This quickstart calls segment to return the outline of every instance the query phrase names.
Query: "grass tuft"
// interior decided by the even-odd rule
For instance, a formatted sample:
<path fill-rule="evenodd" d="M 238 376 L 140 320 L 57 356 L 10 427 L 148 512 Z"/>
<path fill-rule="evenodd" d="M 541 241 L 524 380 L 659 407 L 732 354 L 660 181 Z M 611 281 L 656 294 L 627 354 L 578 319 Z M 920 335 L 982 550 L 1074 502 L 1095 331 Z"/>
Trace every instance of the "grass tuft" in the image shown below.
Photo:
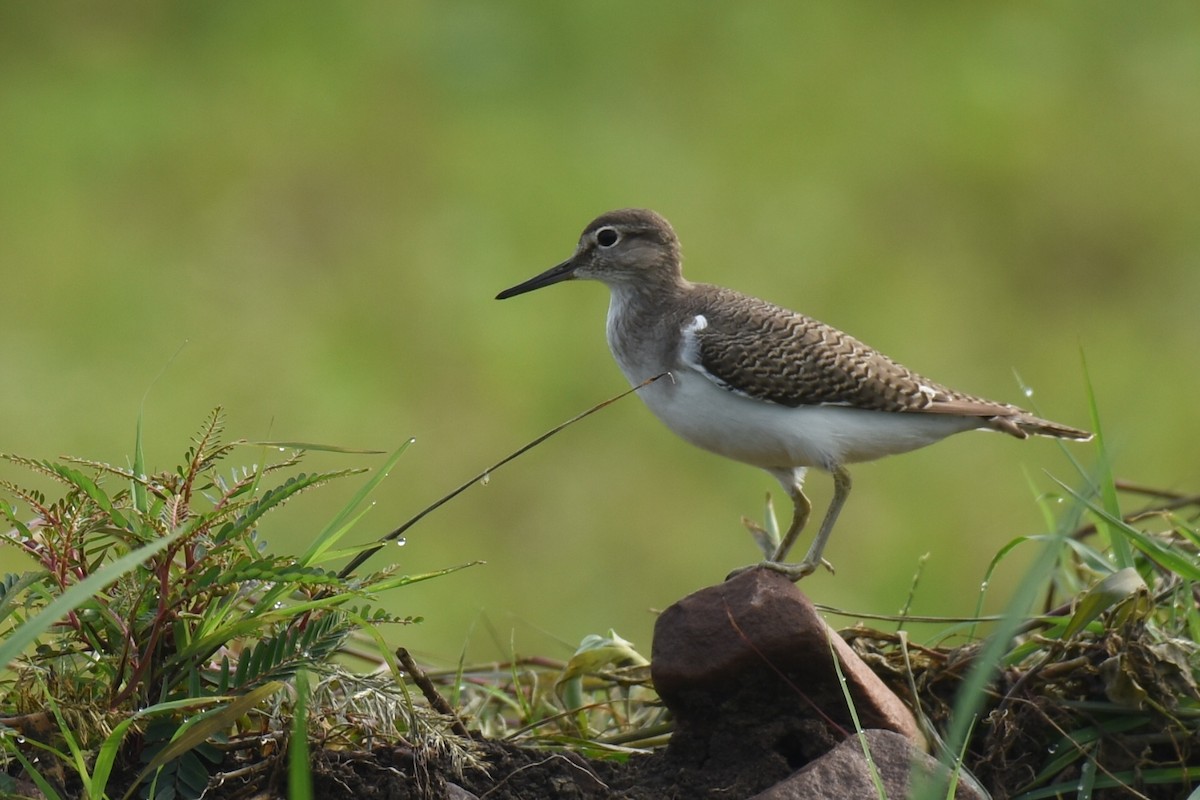
<path fill-rule="evenodd" d="M 417 710 L 402 690 L 366 692 L 336 661 L 350 651 L 388 664 L 379 627 L 416 622 L 375 607 L 377 594 L 454 571 L 399 576 L 393 567 L 358 577 L 321 567 L 362 514 L 357 509 L 403 452 L 402 446 L 299 557 L 273 553 L 258 531 L 267 515 L 300 495 L 364 470 L 298 471 L 305 451 L 271 448 L 280 458 L 261 466 L 226 468 L 223 464 L 249 442 L 223 440 L 223 416 L 218 408 L 207 418 L 174 469 L 146 474 L 140 420 L 131 469 L 80 459 L 45 461 L 0 454 L 4 459 L 51 479 L 62 493 L 53 499 L 10 482 L 0 483 L 0 519 L 11 526 L 0 542 L 32 558 L 35 569 L 0 579 L 0 760 L 16 759 L 44 795 L 95 797 L 198 797 L 228 763 L 214 746 L 261 739 L 264 730 L 283 732 L 296 707 L 297 691 L 284 691 L 300 672 L 318 677 L 312 708 L 339 707 L 348 727 L 324 731 L 309 717 L 317 741 L 366 742 L 422 737 L 437 716 Z M 362 703 L 348 699 L 349 692 L 373 698 L 373 715 L 350 720 L 344 713 Z M 108 783 L 116 772 L 136 776 L 116 794 Z"/>

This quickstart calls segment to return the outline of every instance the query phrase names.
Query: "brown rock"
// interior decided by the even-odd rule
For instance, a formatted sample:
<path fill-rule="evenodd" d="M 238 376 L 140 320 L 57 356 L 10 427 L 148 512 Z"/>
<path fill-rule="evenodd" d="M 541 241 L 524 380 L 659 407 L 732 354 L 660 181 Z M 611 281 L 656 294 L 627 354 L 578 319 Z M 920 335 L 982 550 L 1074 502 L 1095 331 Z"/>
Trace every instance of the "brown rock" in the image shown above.
<path fill-rule="evenodd" d="M 751 570 L 721 584 L 698 591 L 667 608 L 656 622 L 651 667 L 655 688 L 680 721 L 709 718 L 716 707 L 730 697 L 743 693 L 749 679 L 771 684 L 767 712 L 774 714 L 790 711 L 851 731 L 855 729 L 830 655 L 831 647 L 837 656 L 863 728 L 887 729 L 900 733 L 924 749 L 925 743 L 911 712 L 825 622 L 795 584 L 776 572 L 763 568 Z"/>
<path fill-rule="evenodd" d="M 667 753 L 683 769 L 726 770 L 737 766 L 757 772 L 766 788 L 833 748 L 855 730 L 830 652 L 836 653 L 862 727 L 895 731 L 924 751 L 925 743 L 912 714 L 825 622 L 793 583 L 772 570 L 754 569 L 721 584 L 694 593 L 665 610 L 655 626 L 651 669 L 655 688 L 675 717 L 677 726 Z"/>

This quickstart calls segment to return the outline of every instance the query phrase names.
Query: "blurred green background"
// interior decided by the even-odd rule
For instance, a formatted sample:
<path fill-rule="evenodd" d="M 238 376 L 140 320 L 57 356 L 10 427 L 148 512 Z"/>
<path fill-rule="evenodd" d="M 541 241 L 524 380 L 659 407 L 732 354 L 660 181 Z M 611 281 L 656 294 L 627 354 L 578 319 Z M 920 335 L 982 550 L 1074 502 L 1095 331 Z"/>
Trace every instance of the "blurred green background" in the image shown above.
<path fill-rule="evenodd" d="M 1036 390 L 1030 402 L 1050 418 L 1089 425 L 1081 349 L 1086 355 L 1119 476 L 1194 492 L 1200 250 L 1200 13 L 1193 4 L 961 4 L 455 3 L 268 3 L 4 4 L 0 12 L 1 450 L 44 458 L 70 454 L 127 464 L 142 397 L 150 464 L 173 466 L 210 407 L 227 407 L 230 435 L 389 450 L 416 436 L 356 535 L 374 538 L 532 437 L 625 387 L 604 343 L 605 289 L 573 283 L 498 304 L 495 293 L 566 258 L 589 219 L 615 206 L 652 206 L 672 220 L 685 245 L 687 275 L 765 297 L 837 325 L 937 380 L 987 396 L 1025 402 L 1014 372 Z M 369 562 L 420 572 L 479 558 L 488 564 L 393 595 L 390 606 L 428 621 L 388 634 L 428 660 L 562 653 L 586 634 L 614 627 L 648 653 L 653 612 L 757 556 L 738 518 L 760 515 L 764 491 L 780 492 L 767 474 L 689 448 L 630 397 L 537 448 L 411 530 L 407 544 Z M 1010 537 L 1043 529 L 1035 493 L 1075 474 L 1056 444 L 968 434 L 923 451 L 855 469 L 856 487 L 826 554 L 840 570 L 804 581 L 816 601 L 887 613 L 903 604 L 920 555 L 930 553 L 914 612 L 969 614 L 988 560 Z M 358 486 L 348 483 L 297 500 L 262 531 L 277 549 L 299 550 Z M 377 464 L 380 458 L 318 454 L 307 468 Z M 818 514 L 830 498 L 827 476 L 809 478 Z M 1000 569 L 1009 582 L 1021 571 L 1020 556 Z M 1069 451 L 1091 464 L 1087 445 Z"/>

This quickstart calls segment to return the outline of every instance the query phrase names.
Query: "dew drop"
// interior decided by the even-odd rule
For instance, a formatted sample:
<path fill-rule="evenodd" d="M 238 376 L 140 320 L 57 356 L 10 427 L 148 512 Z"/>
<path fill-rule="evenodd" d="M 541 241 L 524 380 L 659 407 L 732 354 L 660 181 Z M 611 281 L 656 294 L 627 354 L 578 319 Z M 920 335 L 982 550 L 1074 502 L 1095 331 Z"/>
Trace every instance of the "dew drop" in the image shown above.
<path fill-rule="evenodd" d="M 404 547 L 407 543 L 406 537 L 400 536 L 402 537 L 397 538 L 395 542 L 398 547 Z"/>
<path fill-rule="evenodd" d="M 490 481 L 490 473 L 485 472 L 480 479 L 480 486 L 487 486 Z"/>
<path fill-rule="evenodd" d="M 1024 395 L 1028 398 L 1033 396 L 1034 392 L 1033 388 L 1029 386 L 1025 386 L 1023 390 Z"/>

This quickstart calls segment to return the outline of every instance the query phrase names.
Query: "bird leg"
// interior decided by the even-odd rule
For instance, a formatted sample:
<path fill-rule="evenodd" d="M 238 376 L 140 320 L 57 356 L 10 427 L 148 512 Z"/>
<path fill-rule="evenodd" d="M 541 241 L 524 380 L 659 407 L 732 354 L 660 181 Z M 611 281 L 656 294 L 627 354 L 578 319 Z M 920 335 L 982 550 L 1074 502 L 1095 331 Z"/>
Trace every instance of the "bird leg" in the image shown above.
<path fill-rule="evenodd" d="M 811 503 L 802 490 L 804 471 L 790 472 L 772 471 L 786 488 L 794 504 L 792 523 L 770 559 L 762 562 L 758 565 L 737 569 L 727 576 L 727 580 L 759 566 L 778 572 L 793 581 L 797 581 L 813 573 L 821 565 L 834 572 L 832 565 L 821 556 L 840 512 L 848 497 L 851 487 L 850 475 L 844 467 L 838 466 L 830 470 L 834 481 L 834 495 L 819 530 L 803 560 L 798 563 L 789 563 L 784 560 L 805 526 L 811 511 Z"/>
<path fill-rule="evenodd" d="M 794 516 L 792 525 L 784 537 L 771 560 L 763 562 L 763 566 L 783 574 L 794 582 L 811 574 L 822 564 L 833 573 L 833 567 L 821 556 L 842 508 L 850 492 L 851 480 L 848 471 L 843 467 L 839 466 L 830 471 L 834 481 L 834 495 L 818 532 L 804 559 L 798 564 L 784 562 L 784 560 L 807 520 L 812 505 L 804 494 L 799 480 L 793 482 L 790 493 L 794 503 Z"/>
<path fill-rule="evenodd" d="M 788 492 L 793 502 L 793 518 L 790 526 L 769 560 L 776 563 L 782 563 L 806 524 L 811 512 L 811 503 L 802 490 L 802 477 L 794 480 L 788 488 Z"/>
<path fill-rule="evenodd" d="M 834 482 L 834 495 L 819 530 L 802 562 L 798 566 L 798 579 L 812 573 L 823 563 L 832 573 L 832 566 L 821 557 L 841 510 L 847 499 L 851 488 L 851 480 L 848 471 L 841 465 L 831 471 Z"/>

